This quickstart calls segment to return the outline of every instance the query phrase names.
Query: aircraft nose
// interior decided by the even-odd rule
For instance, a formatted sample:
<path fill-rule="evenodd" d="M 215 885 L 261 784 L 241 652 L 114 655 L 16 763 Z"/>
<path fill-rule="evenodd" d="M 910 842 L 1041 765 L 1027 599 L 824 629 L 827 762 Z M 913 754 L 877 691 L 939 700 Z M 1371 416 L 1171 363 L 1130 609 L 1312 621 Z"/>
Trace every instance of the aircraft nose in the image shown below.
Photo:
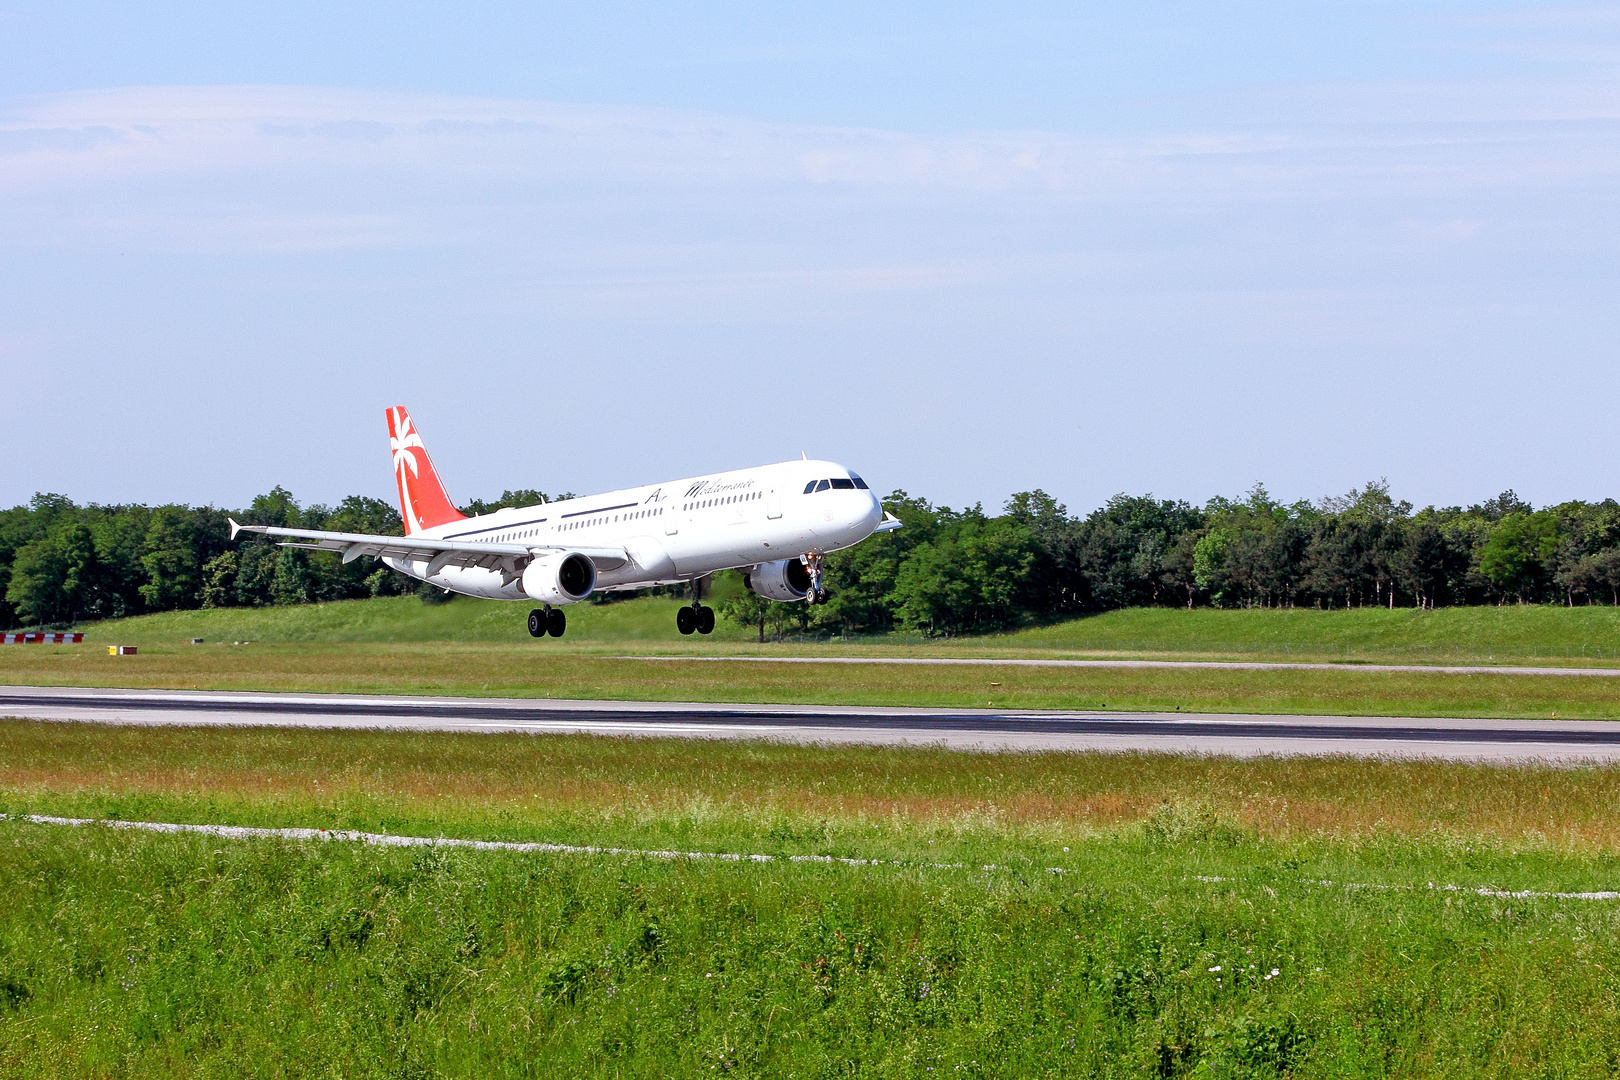
<path fill-rule="evenodd" d="M 883 515 L 882 507 L 876 497 L 869 492 L 865 492 L 865 499 L 861 501 L 855 514 L 853 524 L 858 528 L 869 534 L 881 523 Z"/>

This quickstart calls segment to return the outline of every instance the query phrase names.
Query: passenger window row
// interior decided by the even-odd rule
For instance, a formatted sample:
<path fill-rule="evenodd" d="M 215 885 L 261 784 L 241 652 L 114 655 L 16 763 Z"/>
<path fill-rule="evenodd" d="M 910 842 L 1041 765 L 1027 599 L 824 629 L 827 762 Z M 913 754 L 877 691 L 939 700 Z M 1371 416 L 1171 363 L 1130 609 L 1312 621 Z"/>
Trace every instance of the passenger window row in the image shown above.
<path fill-rule="evenodd" d="M 622 515 L 608 515 L 570 522 L 562 522 L 555 526 L 556 531 L 570 531 L 611 522 L 625 522 L 662 515 L 662 507 L 653 507 Z M 498 534 L 491 537 L 479 538 L 485 542 L 504 543 L 539 536 L 543 530 L 534 528 Z"/>
<path fill-rule="evenodd" d="M 611 516 L 611 522 L 623 522 L 661 515 L 663 508 L 652 508 L 638 511 L 634 513 Z M 610 519 L 606 514 L 601 517 L 567 523 L 560 526 L 560 531 L 569 531 L 584 527 L 609 523 Z"/>
<path fill-rule="evenodd" d="M 859 475 L 852 473 L 849 478 L 835 478 L 809 481 L 804 489 L 804 494 L 833 490 L 848 490 L 853 489 L 868 490 L 868 485 Z"/>
<path fill-rule="evenodd" d="M 683 512 L 746 501 L 752 501 L 761 497 L 763 492 L 755 491 L 726 497 L 709 499 L 683 504 Z"/>

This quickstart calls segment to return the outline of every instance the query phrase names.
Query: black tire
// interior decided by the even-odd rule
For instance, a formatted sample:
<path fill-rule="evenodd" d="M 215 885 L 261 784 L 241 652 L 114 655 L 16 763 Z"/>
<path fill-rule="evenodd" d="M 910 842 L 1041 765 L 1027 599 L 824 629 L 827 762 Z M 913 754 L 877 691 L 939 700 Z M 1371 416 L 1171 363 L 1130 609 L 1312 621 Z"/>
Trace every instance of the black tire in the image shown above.
<path fill-rule="evenodd" d="M 716 619 L 714 608 L 704 607 L 697 610 L 697 633 L 708 635 L 714 631 Z"/>
<path fill-rule="evenodd" d="M 690 635 L 697 629 L 697 618 L 693 608 L 683 605 L 677 612 L 677 628 L 682 635 Z"/>
<path fill-rule="evenodd" d="M 532 609 L 528 616 L 528 631 L 532 637 L 538 638 L 543 637 L 546 631 L 546 622 L 545 613 L 539 609 Z"/>
<path fill-rule="evenodd" d="M 548 612 L 546 620 L 546 631 L 552 637 L 562 637 L 566 628 L 566 617 L 564 611 L 554 607 Z"/>

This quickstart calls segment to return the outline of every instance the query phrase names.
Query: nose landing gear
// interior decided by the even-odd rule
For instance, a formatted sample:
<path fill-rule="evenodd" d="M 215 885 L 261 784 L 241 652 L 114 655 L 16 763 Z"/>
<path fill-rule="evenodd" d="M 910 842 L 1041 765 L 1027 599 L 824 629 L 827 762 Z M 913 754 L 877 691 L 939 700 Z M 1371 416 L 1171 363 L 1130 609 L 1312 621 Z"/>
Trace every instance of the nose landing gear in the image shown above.
<path fill-rule="evenodd" d="M 810 576 L 810 587 L 807 591 L 805 599 L 807 604 L 826 604 L 829 594 L 823 583 L 823 565 L 824 555 L 819 553 L 807 553 L 800 557 Z"/>
<path fill-rule="evenodd" d="M 566 628 L 566 615 L 561 609 L 548 607 L 541 609 L 532 609 L 528 617 L 528 630 L 531 636 L 538 638 L 548 635 L 552 637 L 562 637 Z"/>

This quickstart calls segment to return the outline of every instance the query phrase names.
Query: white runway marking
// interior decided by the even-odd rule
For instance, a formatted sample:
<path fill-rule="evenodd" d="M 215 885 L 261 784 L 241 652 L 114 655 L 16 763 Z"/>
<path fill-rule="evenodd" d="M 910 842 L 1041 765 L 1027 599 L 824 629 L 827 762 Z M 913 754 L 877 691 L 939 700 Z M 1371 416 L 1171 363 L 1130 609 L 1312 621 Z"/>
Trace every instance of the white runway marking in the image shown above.
<path fill-rule="evenodd" d="M 251 827 L 209 824 L 149 822 L 112 819 L 73 818 L 44 815 L 0 815 L 0 820 L 26 821 L 33 824 L 78 827 L 94 826 L 166 834 L 198 834 L 229 839 L 275 839 L 301 841 L 337 841 L 389 847 L 418 847 L 542 853 L 622 856 L 672 860 L 702 860 L 761 863 L 784 862 L 852 866 L 919 867 L 929 869 L 966 869 L 967 863 L 920 863 L 814 855 L 778 855 L 622 848 L 618 847 L 567 845 L 543 842 L 492 841 L 456 838 L 408 836 L 344 830 Z M 1008 867 L 984 865 L 981 870 L 1004 870 Z M 1063 868 L 1046 868 L 1049 873 L 1064 873 Z"/>
<path fill-rule="evenodd" d="M 1349 890 L 1400 891 L 1410 892 L 1419 890 L 1463 893 L 1489 898 L 1526 899 L 1566 899 L 1604 901 L 1620 900 L 1620 891 L 1548 892 L 1525 890 L 1504 890 L 1491 888 L 1430 883 L 1420 886 L 1369 883 L 1337 882 L 1329 880 L 1302 879 L 1297 883 L 1328 888 L 1341 888 Z M 1208 883 L 1222 883 L 1245 884 L 1236 879 L 1214 876 L 1196 876 L 1192 880 Z"/>
<path fill-rule="evenodd" d="M 861 867 L 885 867 L 954 870 L 971 868 L 963 863 L 922 863 L 816 855 L 788 855 L 684 851 L 435 837 L 422 837 L 343 830 L 250 827 L 210 824 L 178 823 L 0 814 L 0 821 L 11 820 L 35 824 L 74 827 L 100 827 L 166 834 L 197 834 L 229 839 L 264 839 L 353 842 L 375 846 L 444 848 L 531 853 L 602 855 L 673 860 L 697 860 L 750 863 L 799 863 Z M 1490 898 L 1605 900 L 1620 900 L 1620 891 L 1543 892 L 1429 883 L 1422 887 L 1428 891 L 1458 892 Z M 1420 887 L 1385 884 L 1341 883 L 1325 880 L 1301 879 L 1298 884 L 1349 889 L 1415 891 Z M 1213 884 L 1247 884 L 1235 879 L 1213 876 L 1195 876 L 1191 880 Z M 974 868 L 989 871 L 1015 871 L 1019 868 L 987 864 Z M 1056 874 L 1070 873 L 1069 868 L 1047 867 L 1042 872 Z"/>

